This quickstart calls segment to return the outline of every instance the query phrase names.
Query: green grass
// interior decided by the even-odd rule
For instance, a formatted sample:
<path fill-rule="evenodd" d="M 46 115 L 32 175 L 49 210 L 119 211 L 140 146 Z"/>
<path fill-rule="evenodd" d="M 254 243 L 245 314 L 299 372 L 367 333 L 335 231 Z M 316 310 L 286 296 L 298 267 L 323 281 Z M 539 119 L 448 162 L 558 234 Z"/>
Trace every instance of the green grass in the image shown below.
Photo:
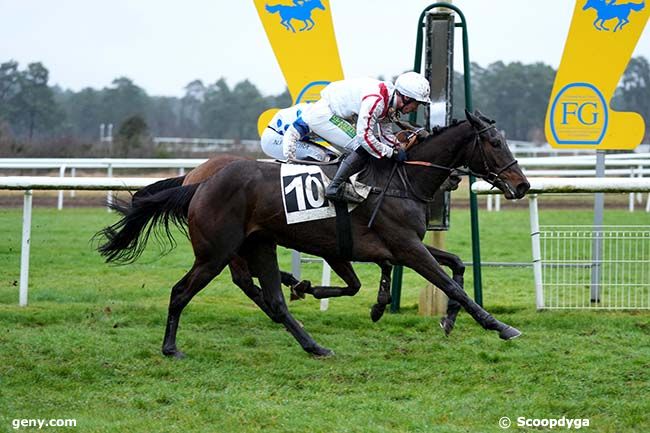
<path fill-rule="evenodd" d="M 336 356 L 323 360 L 310 358 L 281 327 L 269 321 L 231 282 L 225 271 L 186 308 L 179 333 L 179 347 L 189 355 L 182 361 L 167 360 L 159 353 L 170 287 L 184 274 L 192 260 L 189 244 L 179 236 L 179 248 L 158 261 L 153 247 L 138 264 L 119 267 L 104 265 L 89 243 L 92 233 L 116 219 L 101 209 L 35 210 L 33 222 L 29 307 L 17 307 L 21 211 L 0 209 L 0 431 L 12 431 L 12 418 L 76 418 L 79 432 L 500 432 L 497 422 L 501 416 L 539 418 L 590 418 L 589 432 L 650 432 L 650 318 L 647 312 L 535 312 L 532 269 L 484 268 L 484 301 L 488 311 L 525 332 L 521 338 L 508 343 L 483 330 L 463 312 L 454 333 L 446 339 L 437 326 L 437 319 L 417 316 L 417 297 L 425 281 L 406 270 L 401 314 L 387 315 L 376 325 L 368 317 L 375 296 L 380 272 L 375 265 L 355 265 L 365 288 L 354 298 L 331 299 L 329 312 L 318 312 L 318 300 L 310 299 L 289 305 L 291 310 L 318 342 L 336 351 Z M 530 261 L 528 212 L 521 210 L 481 214 L 482 255 L 484 261 Z M 468 212 L 454 210 L 446 248 L 471 260 Z M 544 211 L 542 202 L 542 223 L 591 223 L 590 211 Z M 605 223 L 647 224 L 648 218 L 644 212 L 607 211 Z M 318 282 L 320 266 L 307 264 L 303 275 Z M 281 252 L 282 268 L 289 269 L 289 253 Z M 467 270 L 466 287 L 472 288 L 471 268 Z M 513 425 L 510 431 L 528 431 Z"/>

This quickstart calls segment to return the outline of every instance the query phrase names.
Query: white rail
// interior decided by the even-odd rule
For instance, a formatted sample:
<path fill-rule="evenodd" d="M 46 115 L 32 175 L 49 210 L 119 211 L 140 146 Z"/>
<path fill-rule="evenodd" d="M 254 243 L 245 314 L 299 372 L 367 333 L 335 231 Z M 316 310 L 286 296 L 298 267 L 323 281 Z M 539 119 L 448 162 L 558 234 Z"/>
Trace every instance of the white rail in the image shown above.
<path fill-rule="evenodd" d="M 66 170 L 71 169 L 71 177 L 75 177 L 76 169 L 105 169 L 109 178 L 113 176 L 113 169 L 145 169 L 168 168 L 177 168 L 179 175 L 183 175 L 186 168 L 194 168 L 207 160 L 203 158 L 190 158 L 174 159 L 152 158 L 0 158 L 0 169 L 16 170 L 23 169 L 32 169 L 47 170 L 58 169 L 60 178 L 65 177 Z M 60 211 L 63 207 L 63 189 L 59 189 L 57 207 Z M 109 203 L 112 196 L 110 191 L 106 194 Z M 71 189 L 71 196 L 74 195 L 75 189 Z"/>
<path fill-rule="evenodd" d="M 0 189 L 13 190 L 25 190 L 24 198 L 20 272 L 19 299 L 19 306 L 26 306 L 28 302 L 28 287 L 32 207 L 32 190 L 68 189 L 83 190 L 136 190 L 159 180 L 161 178 L 71 178 L 49 177 L 31 177 L 11 176 L 9 177 L 0 177 Z"/>
<path fill-rule="evenodd" d="M 544 309 L 544 292 L 542 276 L 542 262 L 540 236 L 538 203 L 537 199 L 539 194 L 560 193 L 564 194 L 571 193 L 611 193 L 650 192 L 650 178 L 528 178 L 531 185 L 528 193 L 530 216 L 532 251 L 532 257 L 536 295 L 536 304 L 538 309 Z M 478 194 L 502 194 L 499 190 L 495 189 L 485 181 L 477 181 L 472 186 L 472 191 Z M 650 207 L 646 211 L 650 212 Z"/>

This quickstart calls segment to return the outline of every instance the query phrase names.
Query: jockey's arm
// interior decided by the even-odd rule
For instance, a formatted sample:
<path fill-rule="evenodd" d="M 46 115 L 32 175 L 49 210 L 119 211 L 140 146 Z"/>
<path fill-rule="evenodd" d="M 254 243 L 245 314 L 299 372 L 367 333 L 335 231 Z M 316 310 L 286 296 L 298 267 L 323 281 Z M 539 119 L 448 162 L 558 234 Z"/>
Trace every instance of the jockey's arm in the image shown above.
<path fill-rule="evenodd" d="M 286 159 L 296 159 L 297 142 L 303 137 L 307 136 L 311 130 L 306 123 L 300 117 L 295 121 L 294 121 L 284 133 L 282 147 L 283 145 L 283 154 Z"/>
<path fill-rule="evenodd" d="M 399 147 L 399 141 L 395 135 L 393 129 L 391 120 L 386 119 L 379 122 L 379 128 L 380 138 L 382 142 L 389 145 L 393 148 Z"/>
<path fill-rule="evenodd" d="M 390 158 L 393 154 L 393 148 L 390 144 L 385 144 L 378 140 L 374 133 L 378 119 L 381 115 L 384 109 L 384 104 L 380 95 L 369 95 L 363 99 L 359 112 L 357 123 L 357 139 L 367 152 L 376 158 L 380 158 L 385 157 Z M 392 139 L 395 139 L 391 132 Z"/>

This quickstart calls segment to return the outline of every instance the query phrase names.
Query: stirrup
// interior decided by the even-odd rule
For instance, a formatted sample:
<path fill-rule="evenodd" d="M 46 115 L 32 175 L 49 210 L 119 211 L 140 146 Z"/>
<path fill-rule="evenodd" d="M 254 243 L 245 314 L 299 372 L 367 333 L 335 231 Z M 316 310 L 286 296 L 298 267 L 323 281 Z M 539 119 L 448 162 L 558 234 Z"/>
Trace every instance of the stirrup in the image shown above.
<path fill-rule="evenodd" d="M 325 194 L 325 198 L 329 200 L 334 201 L 356 204 L 362 203 L 365 199 L 355 191 L 351 184 L 346 182 L 341 184 L 338 188 L 335 193 L 328 194 L 326 190 Z"/>

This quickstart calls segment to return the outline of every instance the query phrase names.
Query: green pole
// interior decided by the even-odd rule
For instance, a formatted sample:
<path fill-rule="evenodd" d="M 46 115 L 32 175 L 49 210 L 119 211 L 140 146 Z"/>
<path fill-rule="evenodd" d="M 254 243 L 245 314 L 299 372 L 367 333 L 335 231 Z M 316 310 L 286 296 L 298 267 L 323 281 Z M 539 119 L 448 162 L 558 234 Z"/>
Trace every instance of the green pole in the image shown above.
<path fill-rule="evenodd" d="M 465 88 L 465 107 L 469 112 L 473 111 L 472 96 L 467 24 L 464 15 L 460 9 L 450 3 L 442 2 L 437 2 L 426 7 L 422 12 L 419 18 L 417 27 L 416 46 L 413 71 L 420 72 L 422 60 L 424 19 L 428 11 L 434 8 L 441 7 L 451 9 L 457 13 L 461 21 L 455 27 L 462 27 L 464 80 Z M 477 196 L 471 190 L 471 186 L 476 180 L 474 176 L 470 176 L 470 211 L 472 246 L 474 289 L 475 302 L 482 306 L 483 302 L 479 226 Z M 392 301 L 390 311 L 394 313 L 399 311 L 400 303 L 403 270 L 402 266 L 395 266 L 393 273 L 391 292 Z M 416 122 L 416 113 L 411 113 L 410 122 Z"/>

